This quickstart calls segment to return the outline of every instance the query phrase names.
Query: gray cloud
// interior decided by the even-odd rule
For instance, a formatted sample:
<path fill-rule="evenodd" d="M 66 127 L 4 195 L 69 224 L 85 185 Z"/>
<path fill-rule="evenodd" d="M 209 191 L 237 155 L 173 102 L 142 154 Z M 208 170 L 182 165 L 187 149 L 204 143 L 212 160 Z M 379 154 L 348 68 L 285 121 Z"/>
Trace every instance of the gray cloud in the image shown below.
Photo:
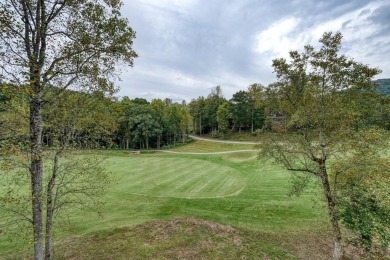
<path fill-rule="evenodd" d="M 390 28 L 388 24 L 390 11 L 390 4 L 385 1 L 341 1 L 337 0 L 323 1 L 302 0 L 286 1 L 268 1 L 246 0 L 237 1 L 217 0 L 204 1 L 196 0 L 135 0 L 124 2 L 123 15 L 127 17 L 137 34 L 134 46 L 140 57 L 136 59 L 134 68 L 125 70 L 121 76 L 123 80 L 118 83 L 121 87 L 120 96 L 141 97 L 149 99 L 170 97 L 175 100 L 196 98 L 201 95 L 206 96 L 212 86 L 221 85 L 226 97 L 230 98 L 232 94 L 241 89 L 246 89 L 248 85 L 257 82 L 266 85 L 276 80 L 271 67 L 272 59 L 287 56 L 289 50 L 302 49 L 305 44 L 316 44 L 324 31 L 341 31 L 344 36 L 343 52 L 363 62 L 382 69 L 383 73 L 378 77 L 389 77 L 390 52 Z"/>

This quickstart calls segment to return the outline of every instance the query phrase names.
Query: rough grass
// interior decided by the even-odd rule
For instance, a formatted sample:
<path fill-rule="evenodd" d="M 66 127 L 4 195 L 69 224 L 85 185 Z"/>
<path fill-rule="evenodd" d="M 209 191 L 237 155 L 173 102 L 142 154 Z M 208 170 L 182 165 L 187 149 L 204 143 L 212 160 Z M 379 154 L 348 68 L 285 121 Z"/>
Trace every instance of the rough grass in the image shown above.
<path fill-rule="evenodd" d="M 99 232 L 84 237 L 80 239 L 69 239 L 64 243 L 58 246 L 56 258 L 59 259 L 254 259 L 266 259 L 270 258 L 277 259 L 298 259 L 298 257 L 291 248 L 286 248 L 281 244 L 275 243 L 278 238 L 267 237 L 267 234 L 254 233 L 242 231 L 232 227 L 209 221 L 193 218 L 175 218 L 168 221 L 154 221 L 143 225 L 139 225 L 133 228 L 125 228 Z"/>
<path fill-rule="evenodd" d="M 254 145 L 242 144 L 230 144 L 214 142 L 209 142 L 205 141 L 195 140 L 195 141 L 187 145 L 178 147 L 173 149 L 172 150 L 172 151 L 179 152 L 196 152 L 201 153 L 220 152 L 228 151 L 241 150 L 252 150 L 254 149 Z"/>
<path fill-rule="evenodd" d="M 250 130 L 245 130 L 247 131 L 241 131 L 241 133 L 237 132 L 239 131 L 230 132 L 227 136 L 223 136 L 222 133 L 220 136 L 213 138 L 211 134 L 212 133 L 207 134 L 203 134 L 202 136 L 197 135 L 197 136 L 208 139 L 226 140 L 237 141 L 246 141 L 255 142 L 259 141 L 259 135 L 260 137 L 263 133 L 262 132 L 258 133 L 251 133 Z"/>

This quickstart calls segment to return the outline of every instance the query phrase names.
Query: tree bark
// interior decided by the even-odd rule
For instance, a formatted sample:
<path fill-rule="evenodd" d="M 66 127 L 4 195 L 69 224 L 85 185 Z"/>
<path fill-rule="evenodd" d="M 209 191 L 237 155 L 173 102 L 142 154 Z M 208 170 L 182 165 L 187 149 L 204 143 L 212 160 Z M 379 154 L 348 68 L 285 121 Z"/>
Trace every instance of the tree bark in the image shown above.
<path fill-rule="evenodd" d="M 251 114 L 251 133 L 255 132 L 254 131 L 254 119 L 253 114 L 254 114 L 252 109 Z"/>
<path fill-rule="evenodd" d="M 199 124 L 199 133 L 200 137 L 202 134 L 202 127 L 201 120 L 202 120 L 200 115 Z"/>
<path fill-rule="evenodd" d="M 196 133 L 197 125 L 197 123 L 195 119 L 193 119 L 193 133 Z"/>
<path fill-rule="evenodd" d="M 334 246 L 333 257 L 334 260 L 342 259 L 343 255 L 343 252 L 341 244 L 341 234 L 340 229 L 337 218 L 336 213 L 335 205 L 331 192 L 328 175 L 326 170 L 325 163 L 322 163 L 320 166 L 322 185 L 323 185 L 323 189 L 326 200 L 329 215 L 332 228 Z"/>
<path fill-rule="evenodd" d="M 50 260 L 52 257 L 52 236 L 53 214 L 54 209 L 53 204 L 53 189 L 55 185 L 58 169 L 58 163 L 59 157 L 61 152 L 57 152 L 55 155 L 53 165 L 53 169 L 52 176 L 47 187 L 47 198 L 46 219 L 45 241 L 45 258 L 46 260 Z"/>
<path fill-rule="evenodd" d="M 42 210 L 43 172 L 42 149 L 42 131 L 43 127 L 42 123 L 41 106 L 40 96 L 36 95 L 30 102 L 30 140 L 31 162 L 31 166 L 30 170 L 31 180 L 32 204 L 33 225 L 34 243 L 34 259 L 39 260 L 43 259 L 43 223 Z"/>

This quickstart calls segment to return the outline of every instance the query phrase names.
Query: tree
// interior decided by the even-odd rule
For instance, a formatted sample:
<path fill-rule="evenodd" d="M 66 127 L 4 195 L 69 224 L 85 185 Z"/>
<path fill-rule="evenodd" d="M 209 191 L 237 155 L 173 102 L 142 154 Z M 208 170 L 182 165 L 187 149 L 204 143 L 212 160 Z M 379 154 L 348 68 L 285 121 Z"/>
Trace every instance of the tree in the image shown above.
<path fill-rule="evenodd" d="M 120 13 L 121 1 L 115 0 L 58 1 L 38 0 L 5 0 L 0 3 L 0 67 L 5 74 L 3 76 L 5 81 L 17 86 L 23 86 L 27 89 L 26 94 L 29 104 L 29 139 L 31 187 L 32 221 L 34 244 L 34 259 L 43 259 L 43 167 L 42 136 L 43 127 L 42 116 L 42 108 L 49 102 L 55 102 L 56 98 L 47 96 L 51 89 L 56 88 L 63 90 L 76 86 L 86 89 L 111 92 L 115 89 L 108 79 L 114 72 L 116 61 L 122 61 L 132 67 L 134 59 L 137 55 L 132 49 L 132 45 L 135 35 L 134 31 L 130 28 L 126 19 L 122 18 Z M 45 257 L 50 258 L 50 254 Z"/>
<path fill-rule="evenodd" d="M 229 131 L 229 119 L 231 118 L 231 114 L 229 110 L 229 104 L 228 102 L 224 102 L 218 107 L 217 114 L 217 118 L 219 129 L 223 134 L 225 138 L 226 137 Z"/>
<path fill-rule="evenodd" d="M 126 149 L 129 149 L 130 139 L 129 118 L 127 115 L 128 111 L 130 108 L 132 104 L 131 100 L 126 96 L 119 100 L 121 101 L 116 102 L 114 106 L 115 116 L 114 116 L 117 121 L 117 125 L 118 131 L 116 134 L 116 138 L 119 143 L 119 147 Z"/>
<path fill-rule="evenodd" d="M 177 139 L 177 137 L 180 135 L 181 131 L 180 124 L 181 120 L 180 115 L 181 108 L 180 105 L 176 104 L 172 104 L 167 107 L 166 114 L 166 122 L 168 138 L 168 142 L 172 144 L 172 134 L 173 136 L 173 143 L 175 146 Z"/>
<path fill-rule="evenodd" d="M 382 140 L 386 140 L 386 131 L 371 130 L 362 133 L 359 144 L 355 146 L 354 150 L 345 155 L 342 159 L 336 161 L 330 165 L 330 169 L 334 172 L 343 172 L 336 177 L 339 192 L 337 193 L 338 209 L 338 213 L 342 222 L 355 235 L 354 239 L 349 239 L 363 247 L 367 251 L 375 250 L 375 240 L 379 241 L 382 247 L 384 252 L 386 252 L 390 239 L 390 196 L 388 184 L 390 183 L 390 159 L 383 157 L 383 151 L 389 146 Z"/>
<path fill-rule="evenodd" d="M 203 129 L 205 125 L 205 100 L 203 96 L 201 96 L 196 99 L 192 99 L 190 103 L 189 104 L 189 112 L 193 119 L 193 122 L 194 132 L 196 132 L 196 129 L 199 129 L 199 135 L 202 135 Z"/>
<path fill-rule="evenodd" d="M 152 108 L 149 104 L 139 103 L 134 103 L 130 106 L 129 106 L 126 112 L 126 116 L 128 117 L 130 135 L 135 148 L 138 144 L 139 149 L 142 149 L 146 144 L 146 149 L 149 149 L 150 139 L 153 137 L 161 135 L 162 131 L 161 127 Z"/>
<path fill-rule="evenodd" d="M 213 133 L 217 130 L 218 125 L 217 120 L 217 112 L 219 105 L 221 105 L 225 100 L 223 96 L 221 87 L 219 86 L 215 86 L 217 87 L 212 88 L 210 93 L 206 99 L 205 100 L 205 106 L 204 111 L 206 124 L 205 126 L 209 128 L 209 132 L 210 130 L 212 134 Z"/>
<path fill-rule="evenodd" d="M 246 92 L 241 90 L 232 95 L 234 96 L 229 100 L 231 113 L 233 118 L 234 124 L 238 126 L 239 128 L 239 133 L 241 133 L 241 128 L 246 125 L 249 124 L 251 117 L 251 109 L 247 94 Z"/>
<path fill-rule="evenodd" d="M 117 123 L 114 116 L 113 102 L 113 98 L 104 96 L 102 93 L 98 92 L 87 93 L 83 92 L 66 90 L 59 94 L 57 93 L 58 89 L 53 89 L 50 96 L 59 96 L 58 100 L 53 104 L 45 106 L 42 111 L 42 115 L 44 124 L 43 129 L 43 144 L 52 149 L 57 149 L 61 150 L 69 148 L 93 149 L 97 147 L 110 147 L 113 133 L 116 131 Z"/>
<path fill-rule="evenodd" d="M 329 160 L 339 161 L 343 156 L 353 152 L 360 145 L 362 133 L 368 131 L 369 126 L 365 125 L 362 116 L 366 112 L 359 105 L 359 101 L 372 92 L 372 77 L 379 73 L 379 69 L 374 69 L 339 54 L 342 36 L 340 33 L 325 33 L 320 40 L 322 46 L 318 51 L 309 45 L 305 46 L 303 54 L 296 51 L 290 51 L 290 63 L 283 59 L 273 60 L 273 67 L 279 81 L 269 86 L 274 98 L 273 102 L 278 105 L 279 112 L 287 121 L 285 132 L 265 139 L 259 146 L 262 154 L 273 157 L 277 163 L 283 165 L 292 172 L 302 172 L 319 179 L 321 183 L 333 233 L 334 247 L 333 257 L 338 260 L 343 254 L 341 242 L 342 237 L 339 224 L 340 217 L 336 212 L 337 199 L 337 178 L 348 170 L 357 167 L 352 163 L 345 167 L 341 167 L 336 171 L 332 171 L 329 166 Z"/>
<path fill-rule="evenodd" d="M 93 148 L 110 144 L 111 133 L 115 130 L 115 122 L 110 111 L 110 99 L 97 93 L 90 94 L 66 90 L 59 95 L 59 100 L 54 104 L 45 106 L 42 111 L 42 116 L 45 121 L 43 134 L 44 144 L 47 148 L 44 152 L 44 182 L 47 186 L 43 193 L 43 208 L 45 212 L 45 258 L 51 258 L 52 232 L 56 220 L 60 220 L 60 215 L 68 210 L 68 206 L 98 210 L 97 206 L 101 204 L 99 197 L 106 190 L 109 178 L 102 163 L 103 159 L 97 152 L 91 153 L 84 150 L 77 152 L 79 148 Z M 17 155 L 12 157 L 13 163 L 2 172 L 2 176 L 14 176 L 10 178 L 3 178 L 0 190 L 0 207 L 3 220 L 8 220 L 17 225 L 24 227 L 26 223 L 31 223 L 31 208 L 27 206 L 31 201 L 27 192 L 29 188 L 28 175 L 24 174 L 28 171 L 28 154 L 22 150 Z M 5 133 L 12 130 L 13 126 L 24 122 L 23 118 L 28 116 L 28 102 L 23 102 L 17 97 L 12 97 L 12 102 L 8 102 L 6 112 L 2 114 L 6 120 Z M 25 141 L 24 137 L 28 132 L 28 127 L 20 127 L 18 140 L 20 149 Z M 51 95 L 57 95 L 56 89 L 51 89 Z M 7 228 L 11 231 L 12 225 Z M 23 224 L 18 220 L 24 220 Z"/>
<path fill-rule="evenodd" d="M 181 107 L 179 114 L 180 118 L 180 126 L 182 137 L 182 142 L 185 143 L 187 135 L 188 135 L 190 127 L 191 119 L 191 117 L 186 107 L 182 104 Z"/>
<path fill-rule="evenodd" d="M 247 97 L 250 105 L 251 125 L 251 131 L 253 134 L 254 130 L 255 130 L 263 128 L 264 122 L 264 98 L 263 96 L 264 86 L 256 83 L 249 86 L 247 92 Z"/>
<path fill-rule="evenodd" d="M 157 149 L 160 149 L 161 143 L 161 137 L 165 128 L 166 128 L 164 120 L 165 111 L 166 107 L 166 103 L 160 99 L 155 99 L 150 103 L 151 107 L 154 112 L 156 119 L 161 128 L 162 131 L 158 132 L 157 137 Z"/>

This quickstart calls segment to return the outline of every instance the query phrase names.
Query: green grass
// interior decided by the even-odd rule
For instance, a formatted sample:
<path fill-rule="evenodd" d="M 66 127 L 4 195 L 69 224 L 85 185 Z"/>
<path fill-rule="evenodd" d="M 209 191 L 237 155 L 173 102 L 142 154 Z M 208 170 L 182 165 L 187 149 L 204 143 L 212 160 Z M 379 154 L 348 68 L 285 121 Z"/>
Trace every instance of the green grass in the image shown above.
<path fill-rule="evenodd" d="M 115 190 L 124 194 L 133 194 L 157 197 L 196 198 L 210 198 L 231 196 L 236 195 L 244 189 L 246 183 L 240 172 L 230 167 L 225 166 L 202 160 L 182 158 L 148 157 L 134 157 L 130 158 L 110 158 L 108 161 L 114 175 L 119 177 L 123 172 L 127 175 L 122 175 Z"/>
<path fill-rule="evenodd" d="M 216 142 L 212 142 L 195 140 L 195 141 L 187 145 L 178 147 L 173 149 L 172 150 L 172 151 L 179 152 L 194 152 L 201 153 L 220 152 L 228 151 L 241 150 L 250 150 L 254 149 L 254 145 L 242 144 L 229 144 Z"/>
<path fill-rule="evenodd" d="M 226 140 L 239 141 L 246 141 L 255 142 L 259 141 L 259 136 L 260 136 L 264 133 L 251 133 L 250 130 L 245 130 L 247 131 L 241 131 L 241 133 L 240 133 L 237 131 L 231 132 L 226 136 L 221 135 L 215 138 L 214 139 L 211 135 L 211 133 L 207 134 L 204 134 L 201 136 L 200 137 L 208 139 Z"/>
<path fill-rule="evenodd" d="M 158 220 L 162 221 L 177 218 L 194 218 L 233 227 L 243 233 L 241 238 L 248 246 L 229 250 L 222 245 L 218 254 L 225 252 L 228 257 L 243 254 L 255 257 L 292 258 L 300 252 L 316 253 L 320 248 L 301 249 L 311 240 L 325 238 L 329 229 L 327 215 L 321 195 L 314 186 L 311 191 L 304 193 L 299 197 L 289 197 L 290 183 L 289 173 L 264 159 L 258 160 L 255 152 L 213 155 L 189 155 L 156 153 L 135 155 L 122 151 L 108 151 L 107 166 L 112 173 L 115 182 L 104 196 L 105 205 L 102 209 L 102 218 L 88 211 L 82 212 L 70 209 L 68 222 L 63 226 L 59 220 L 55 224 L 57 229 L 55 233 L 56 241 L 74 243 L 74 251 L 80 250 L 79 255 L 88 254 L 92 260 L 97 248 L 110 250 L 116 248 L 118 240 L 123 236 L 124 247 L 130 247 L 118 252 L 118 258 L 126 258 L 126 250 L 138 250 L 135 258 L 152 257 L 161 252 L 161 256 L 171 257 L 170 250 L 186 246 L 190 248 L 191 243 L 203 243 L 195 237 L 201 237 L 201 233 L 195 231 L 188 235 L 192 238 L 184 241 L 185 235 L 169 237 L 172 241 L 150 241 L 151 247 L 146 246 L 147 234 L 140 233 L 133 239 L 131 234 L 137 229 L 146 228 L 139 225 Z M 197 141 L 189 145 L 174 149 L 178 151 L 205 152 L 247 149 L 252 145 L 229 145 Z M 0 257 L 29 247 L 21 247 L 21 243 L 8 242 L 6 235 L 0 235 Z M 215 257 L 205 253 L 200 255 L 210 259 Z M 210 237 L 210 243 L 218 243 Z M 206 236 L 217 236 L 211 232 Z M 175 249 L 178 257 L 180 249 Z M 204 251 L 203 247 L 199 245 L 199 250 Z M 216 255 L 218 259 L 223 255 Z M 102 237 L 96 240 L 95 236 Z"/>

